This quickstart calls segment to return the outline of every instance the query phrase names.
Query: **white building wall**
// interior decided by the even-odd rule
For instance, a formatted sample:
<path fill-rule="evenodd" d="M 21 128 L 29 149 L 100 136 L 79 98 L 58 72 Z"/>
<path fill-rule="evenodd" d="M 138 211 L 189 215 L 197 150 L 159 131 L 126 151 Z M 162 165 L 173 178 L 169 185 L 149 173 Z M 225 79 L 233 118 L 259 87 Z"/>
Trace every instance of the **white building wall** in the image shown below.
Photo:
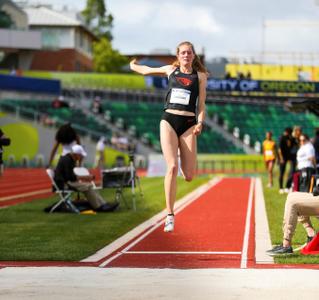
<path fill-rule="evenodd" d="M 90 58 L 92 58 L 93 52 L 92 54 L 93 49 L 92 40 L 91 36 L 87 34 L 84 30 L 82 30 L 79 28 L 78 27 L 75 31 L 75 48 L 84 55 Z"/>

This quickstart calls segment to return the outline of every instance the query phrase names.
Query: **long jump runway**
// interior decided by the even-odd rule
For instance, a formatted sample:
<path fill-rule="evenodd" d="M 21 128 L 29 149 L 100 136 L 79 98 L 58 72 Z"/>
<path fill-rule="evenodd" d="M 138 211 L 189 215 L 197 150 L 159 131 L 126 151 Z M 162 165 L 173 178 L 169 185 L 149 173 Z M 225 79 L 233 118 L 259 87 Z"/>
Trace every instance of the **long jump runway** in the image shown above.
<path fill-rule="evenodd" d="M 246 178 L 224 178 L 197 198 L 194 199 L 176 211 L 174 232 L 170 233 L 163 232 L 163 220 L 152 226 L 100 261 L 100 267 L 157 268 L 177 268 L 181 269 L 196 268 L 246 268 L 248 262 L 254 260 L 254 250 L 253 239 L 250 239 L 253 199 L 253 191 L 254 179 Z"/>
<path fill-rule="evenodd" d="M 316 276 L 317 266 L 293 265 L 277 265 L 269 261 L 260 254 L 270 247 L 270 243 L 260 179 L 240 178 L 224 178 L 215 181 L 191 193 L 176 203 L 176 230 L 172 233 L 163 233 L 164 212 L 160 213 L 91 256 L 76 264 L 45 262 L 33 262 L 33 264 L 18 264 L 24 268 L 0 267 L 0 299 L 12 300 L 23 299 L 39 300 L 60 298 L 65 299 L 127 299 L 219 299 L 223 300 L 236 299 L 287 299 L 295 300 L 302 298 L 315 299 L 319 292 Z"/>

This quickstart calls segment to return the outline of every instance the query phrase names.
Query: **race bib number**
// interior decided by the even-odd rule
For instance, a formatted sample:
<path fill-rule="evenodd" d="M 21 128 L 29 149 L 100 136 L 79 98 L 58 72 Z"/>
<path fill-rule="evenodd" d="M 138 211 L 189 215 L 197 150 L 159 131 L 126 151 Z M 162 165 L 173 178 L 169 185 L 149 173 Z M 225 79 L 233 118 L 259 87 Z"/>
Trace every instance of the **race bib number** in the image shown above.
<path fill-rule="evenodd" d="M 183 89 L 175 88 L 173 88 L 171 92 L 170 103 L 186 105 L 190 104 L 189 103 L 191 92 L 187 90 Z"/>
<path fill-rule="evenodd" d="M 265 153 L 266 156 L 272 156 L 273 155 L 273 151 L 271 150 L 266 150 Z"/>

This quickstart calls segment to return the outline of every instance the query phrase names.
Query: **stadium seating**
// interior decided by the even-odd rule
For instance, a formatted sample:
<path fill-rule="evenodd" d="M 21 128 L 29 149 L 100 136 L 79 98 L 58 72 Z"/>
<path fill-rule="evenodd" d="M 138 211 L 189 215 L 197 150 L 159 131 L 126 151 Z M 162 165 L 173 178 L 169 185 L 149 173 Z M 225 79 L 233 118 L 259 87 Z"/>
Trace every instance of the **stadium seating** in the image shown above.
<path fill-rule="evenodd" d="M 137 136 L 148 142 L 155 147 L 158 151 L 160 150 L 159 133 L 159 124 L 163 110 L 163 103 L 131 102 L 130 103 L 120 102 L 104 101 L 103 104 L 104 111 L 109 111 L 113 122 L 120 118 L 124 120 L 126 128 L 133 126 L 136 128 Z M 243 153 L 243 150 L 228 142 L 219 134 L 208 129 L 206 129 L 198 140 L 198 153 Z"/>
<path fill-rule="evenodd" d="M 7 99 L 1 101 L 1 104 L 5 106 L 7 105 L 8 111 L 14 107 L 20 108 L 20 115 L 29 119 L 33 119 L 40 114 L 44 114 L 48 116 L 56 122 L 54 123 L 58 126 L 63 124 L 66 122 L 71 122 L 76 129 L 80 134 L 85 135 L 89 132 L 92 138 L 97 140 L 102 135 L 108 138 L 111 138 L 111 131 L 106 125 L 102 125 L 97 122 L 95 118 L 91 116 L 87 116 L 82 110 L 74 108 L 64 107 L 56 109 L 51 106 L 51 101 L 45 100 L 23 100 Z"/>
<path fill-rule="evenodd" d="M 235 127 L 239 129 L 240 138 L 243 139 L 245 134 L 250 135 L 250 146 L 254 146 L 255 142 L 263 142 L 266 131 L 271 130 L 276 141 L 282 133 L 285 127 L 292 127 L 298 125 L 302 127 L 304 132 L 313 137 L 314 128 L 319 127 L 319 120 L 314 114 L 308 113 L 293 113 L 285 110 L 283 105 L 276 104 L 266 105 L 235 103 L 215 102 L 217 103 L 207 103 L 207 112 L 209 117 L 218 119 L 220 123 L 232 133 Z M 112 122 L 120 126 L 130 134 L 136 136 L 146 143 L 152 146 L 158 151 L 160 151 L 159 133 L 159 124 L 161 117 L 163 107 L 163 103 L 139 102 L 102 101 L 103 109 L 107 114 Z M 97 138 L 102 134 L 107 137 L 111 138 L 111 132 L 107 126 L 99 124 L 94 117 L 86 115 L 81 110 L 72 108 L 62 108 L 56 109 L 52 108 L 48 101 L 30 100 L 10 100 L 1 100 L 2 104 L 8 103 L 8 104 L 23 108 L 22 113 L 25 117 L 34 118 L 35 112 L 40 113 L 44 113 L 55 119 L 58 125 L 68 121 L 78 126 L 77 129 L 82 134 L 86 134 L 88 130 Z M 243 153 L 243 150 L 238 148 L 224 139 L 221 135 L 211 129 L 207 128 L 198 140 L 198 153 Z"/>
<path fill-rule="evenodd" d="M 314 129 L 319 126 L 319 119 L 314 114 L 308 113 L 295 113 L 287 111 L 284 109 L 283 105 L 276 105 L 274 104 L 266 105 L 246 104 L 224 103 L 207 104 L 207 112 L 210 117 L 218 116 L 219 121 L 227 126 L 229 131 L 233 132 L 234 128 L 238 126 L 240 133 L 240 137 L 243 138 L 244 134 L 249 134 L 252 146 L 257 141 L 261 142 L 264 140 L 266 131 L 272 130 L 275 140 L 277 140 L 282 133 L 285 127 L 292 127 L 296 125 L 301 126 L 304 132 L 308 134 L 311 137 L 314 133 Z"/>

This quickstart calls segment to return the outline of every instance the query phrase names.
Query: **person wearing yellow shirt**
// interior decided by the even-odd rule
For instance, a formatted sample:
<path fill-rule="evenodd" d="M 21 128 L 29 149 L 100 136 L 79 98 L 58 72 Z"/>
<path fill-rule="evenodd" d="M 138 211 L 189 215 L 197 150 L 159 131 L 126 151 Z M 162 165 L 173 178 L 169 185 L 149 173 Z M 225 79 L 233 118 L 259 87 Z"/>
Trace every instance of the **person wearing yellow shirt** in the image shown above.
<path fill-rule="evenodd" d="M 265 163 L 266 169 L 268 173 L 268 187 L 272 187 L 273 185 L 273 170 L 275 163 L 277 155 L 276 145 L 275 141 L 272 140 L 272 133 L 273 132 L 270 131 L 266 132 L 266 138 L 263 142 L 263 156 Z"/>

